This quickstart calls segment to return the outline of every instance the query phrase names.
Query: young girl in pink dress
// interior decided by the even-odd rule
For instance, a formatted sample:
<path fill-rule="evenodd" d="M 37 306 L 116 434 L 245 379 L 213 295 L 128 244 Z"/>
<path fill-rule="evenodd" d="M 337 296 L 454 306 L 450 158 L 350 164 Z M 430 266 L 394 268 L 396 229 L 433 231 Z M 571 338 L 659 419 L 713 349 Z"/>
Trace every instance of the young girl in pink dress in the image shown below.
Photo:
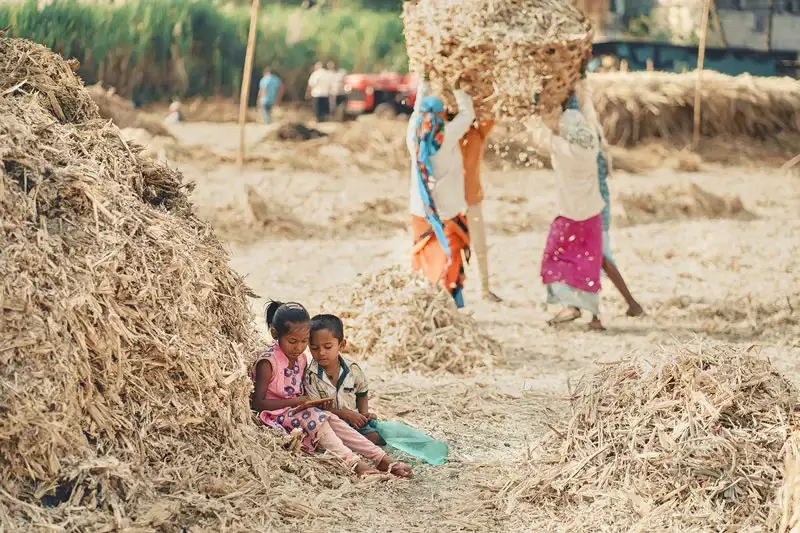
<path fill-rule="evenodd" d="M 382 472 L 389 472 L 400 477 L 410 477 L 412 472 L 409 466 L 392 460 L 390 456 L 332 413 L 323 411 L 319 408 L 331 399 L 311 401 L 304 395 L 303 378 L 307 363 L 305 352 L 309 343 L 310 329 L 310 316 L 302 304 L 271 302 L 266 310 L 266 320 L 272 336 L 275 340 L 274 344 L 258 356 L 250 371 L 254 386 L 252 408 L 258 412 L 258 418 L 267 426 L 283 429 L 288 432 L 298 428 L 304 433 L 303 447 L 308 451 L 314 451 L 318 446 L 329 451 L 343 460 L 360 475 Z M 360 457 L 368 458 L 376 464 L 374 468 Z"/>

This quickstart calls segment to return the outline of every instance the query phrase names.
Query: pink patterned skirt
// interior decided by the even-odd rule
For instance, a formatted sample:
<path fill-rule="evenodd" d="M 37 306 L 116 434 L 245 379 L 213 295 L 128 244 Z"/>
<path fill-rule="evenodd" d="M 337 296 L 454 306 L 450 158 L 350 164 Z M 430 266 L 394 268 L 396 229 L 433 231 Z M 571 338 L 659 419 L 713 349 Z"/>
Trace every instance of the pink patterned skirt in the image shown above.
<path fill-rule="evenodd" d="M 552 222 L 548 236 L 541 267 L 542 282 L 547 286 L 548 303 L 570 306 L 590 311 L 599 316 L 599 294 L 603 255 L 602 218 L 599 214 L 585 221 L 575 221 L 559 216 Z"/>

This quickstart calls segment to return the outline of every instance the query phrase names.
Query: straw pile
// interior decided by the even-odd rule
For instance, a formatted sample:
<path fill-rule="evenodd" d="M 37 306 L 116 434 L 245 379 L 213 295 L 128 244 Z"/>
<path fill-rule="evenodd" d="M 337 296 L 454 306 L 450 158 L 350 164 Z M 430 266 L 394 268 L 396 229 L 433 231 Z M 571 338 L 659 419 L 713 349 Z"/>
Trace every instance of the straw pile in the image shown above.
<path fill-rule="evenodd" d="M 468 373 L 479 367 L 490 365 L 502 353 L 499 343 L 482 331 L 473 318 L 458 311 L 451 297 L 444 289 L 432 285 L 419 275 L 409 269 L 393 266 L 374 273 L 360 276 L 354 284 L 333 291 L 332 296 L 324 306 L 327 310 L 340 316 L 345 322 L 350 350 L 359 358 L 382 358 L 399 368 L 423 371 L 445 371 L 455 373 Z"/>
<path fill-rule="evenodd" d="M 411 70 L 421 72 L 425 65 L 432 67 L 431 83 L 436 92 L 446 98 L 449 110 L 455 110 L 454 101 L 447 91 L 454 76 L 464 71 L 472 76 L 463 87 L 474 97 L 477 113 L 483 117 L 526 117 L 534 111 L 545 112 L 559 108 L 580 77 L 580 70 L 591 49 L 591 27 L 582 12 L 569 1 L 559 0 L 422 0 L 405 3 L 403 12 L 404 30 Z M 538 105 L 533 105 L 537 93 L 539 97 Z"/>
<path fill-rule="evenodd" d="M 601 119 L 609 144 L 629 146 L 654 137 L 673 144 L 690 143 L 692 137 L 696 73 L 677 74 L 661 72 L 595 73 L 589 78 L 597 111 Z M 704 71 L 702 83 L 701 133 L 706 137 L 742 138 L 785 143 L 796 150 L 800 133 L 800 81 L 787 78 L 754 77 L 747 75 L 733 77 L 711 71 Z"/>
<path fill-rule="evenodd" d="M 627 361 L 610 364 L 579 383 L 571 398 L 572 416 L 541 443 L 542 450 L 528 471 L 501 495 L 506 498 L 527 500 L 547 505 L 571 515 L 581 531 L 622 518 L 617 514 L 607 517 L 596 507 L 591 518 L 563 504 L 584 504 L 613 498 L 627 501 L 639 516 L 623 511 L 626 520 L 638 521 L 634 530 L 685 530 L 699 526 L 702 531 L 741 530 L 764 530 L 767 523 L 773 531 L 778 522 L 776 498 L 781 482 L 781 455 L 791 426 L 798 423 L 798 393 L 794 386 L 772 368 L 768 359 L 728 345 L 697 348 L 684 347 L 675 352 L 662 351 L 648 360 Z"/>
<path fill-rule="evenodd" d="M 624 224 L 631 225 L 659 222 L 692 218 L 707 218 L 711 219 L 736 218 L 747 220 L 756 217 L 746 209 L 738 196 L 726 197 L 720 196 L 705 190 L 696 184 L 691 183 L 686 187 L 681 188 L 669 186 L 656 188 L 653 192 L 643 193 L 619 194 L 619 201 L 625 211 Z"/>
<path fill-rule="evenodd" d="M 90 95 L 63 60 L 44 47 L 23 40 L 0 38 L 0 375 L 0 525 L 13 531 L 236 531 L 269 530 L 289 517 L 309 514 L 302 482 L 288 471 L 297 471 L 289 454 L 277 453 L 283 443 L 253 426 L 248 407 L 251 386 L 244 374 L 243 354 L 253 348 L 253 329 L 245 284 L 228 266 L 228 257 L 214 234 L 194 216 L 179 173 L 132 153 L 115 126 L 100 117 Z M 309 462 L 303 471 L 323 481 L 326 472 Z"/>

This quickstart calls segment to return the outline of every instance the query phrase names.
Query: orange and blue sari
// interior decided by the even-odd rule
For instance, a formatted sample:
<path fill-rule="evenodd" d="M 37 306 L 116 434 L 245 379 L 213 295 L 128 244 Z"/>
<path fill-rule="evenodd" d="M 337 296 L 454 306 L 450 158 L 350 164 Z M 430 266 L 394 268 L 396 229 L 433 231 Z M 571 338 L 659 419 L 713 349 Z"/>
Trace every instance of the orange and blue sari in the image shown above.
<path fill-rule="evenodd" d="M 442 221 L 438 214 L 432 194 L 435 178 L 431 161 L 431 157 L 441 148 L 445 132 L 445 109 L 442 101 L 435 97 L 426 97 L 421 104 L 420 114 L 417 119 L 415 136 L 417 171 L 417 183 L 425 210 L 425 219 L 412 215 L 412 230 L 414 237 L 414 246 L 412 250 L 412 268 L 423 273 L 431 283 L 444 285 L 450 292 L 458 308 L 465 306 L 462 292 L 465 279 L 464 260 L 469 260 L 469 234 L 465 217 L 461 214 L 450 220 Z"/>

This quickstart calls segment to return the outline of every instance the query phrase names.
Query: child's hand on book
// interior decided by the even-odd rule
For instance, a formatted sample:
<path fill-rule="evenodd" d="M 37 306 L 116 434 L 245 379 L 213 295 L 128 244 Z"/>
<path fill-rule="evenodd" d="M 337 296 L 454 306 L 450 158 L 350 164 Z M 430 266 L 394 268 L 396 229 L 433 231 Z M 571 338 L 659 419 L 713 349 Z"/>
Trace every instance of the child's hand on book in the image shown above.
<path fill-rule="evenodd" d="M 361 414 L 357 412 L 353 411 L 347 411 L 340 414 L 340 418 L 352 426 L 358 429 L 363 428 L 368 422 L 368 418 Z"/>
<path fill-rule="evenodd" d="M 316 407 L 323 409 L 327 408 L 332 404 L 333 400 L 332 398 L 324 398 L 322 399 L 312 400 L 306 401 L 295 408 L 295 411 L 301 411 L 309 408 Z"/>

